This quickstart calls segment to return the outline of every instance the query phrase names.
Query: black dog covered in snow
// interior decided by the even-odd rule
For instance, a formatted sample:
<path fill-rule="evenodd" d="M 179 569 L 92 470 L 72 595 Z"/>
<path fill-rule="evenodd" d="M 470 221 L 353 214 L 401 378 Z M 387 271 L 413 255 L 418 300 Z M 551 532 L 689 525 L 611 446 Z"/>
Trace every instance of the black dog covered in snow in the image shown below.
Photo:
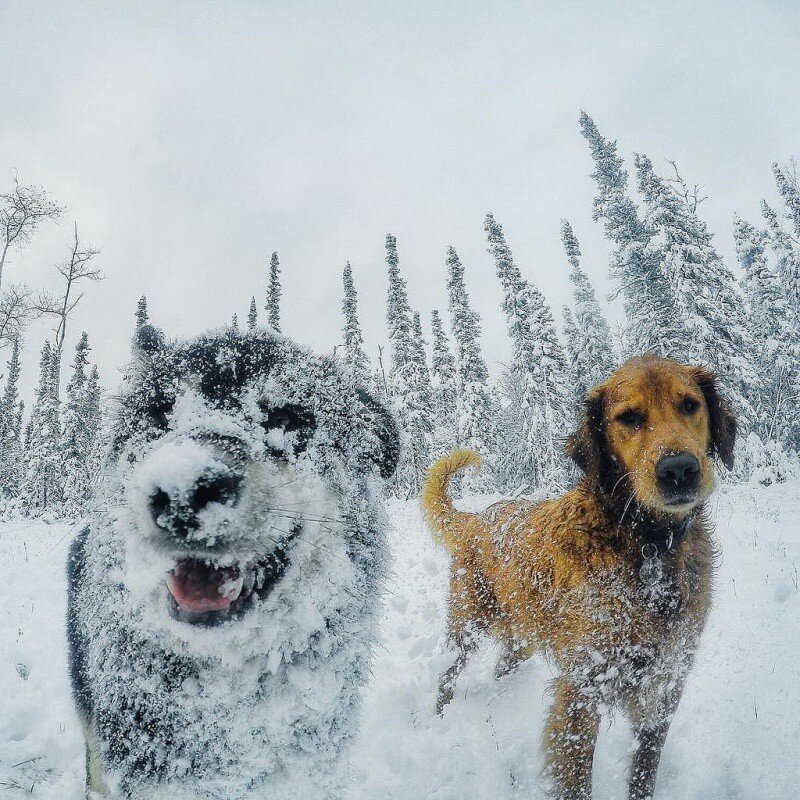
<path fill-rule="evenodd" d="M 146 325 L 137 333 L 137 354 L 121 397 L 101 504 L 70 553 L 68 626 L 74 690 L 87 738 L 88 796 L 156 800 L 316 799 L 337 797 L 346 771 L 346 746 L 353 733 L 373 635 L 384 550 L 384 517 L 377 499 L 381 479 L 394 473 L 399 439 L 392 419 L 377 402 L 357 388 L 333 359 L 319 357 L 264 329 L 246 334 L 230 330 L 171 345 L 158 330 Z"/>

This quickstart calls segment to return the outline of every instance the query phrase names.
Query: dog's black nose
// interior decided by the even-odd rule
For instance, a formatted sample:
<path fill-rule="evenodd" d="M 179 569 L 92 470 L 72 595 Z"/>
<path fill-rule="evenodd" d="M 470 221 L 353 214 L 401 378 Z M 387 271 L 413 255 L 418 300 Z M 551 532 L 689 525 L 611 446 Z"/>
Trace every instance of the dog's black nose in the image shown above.
<path fill-rule="evenodd" d="M 659 487 L 667 497 L 684 496 L 695 491 L 699 482 L 700 464 L 695 456 L 687 452 L 681 452 L 662 456 L 656 464 L 655 472 Z"/>
<path fill-rule="evenodd" d="M 183 535 L 199 527 L 198 513 L 213 503 L 221 505 L 233 505 L 238 499 L 241 478 L 237 475 L 231 472 L 210 474 L 200 477 L 188 493 L 183 492 L 172 495 L 160 487 L 150 497 L 150 511 L 153 519 L 158 527 Z"/>

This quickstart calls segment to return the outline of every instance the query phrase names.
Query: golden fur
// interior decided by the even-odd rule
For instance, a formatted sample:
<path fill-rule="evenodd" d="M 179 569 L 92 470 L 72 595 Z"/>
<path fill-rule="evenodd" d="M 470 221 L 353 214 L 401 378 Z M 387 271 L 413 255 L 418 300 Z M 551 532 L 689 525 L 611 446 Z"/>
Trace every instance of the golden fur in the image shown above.
<path fill-rule="evenodd" d="M 432 466 L 421 496 L 426 520 L 452 553 L 448 634 L 459 655 L 441 680 L 439 711 L 452 699 L 454 682 L 476 644 L 474 633 L 487 632 L 504 644 L 507 652 L 497 671 L 502 674 L 537 650 L 550 655 L 561 671 L 545 736 L 550 791 L 561 800 L 590 800 L 592 759 L 602 708 L 618 705 L 630 716 L 638 739 L 629 779 L 629 798 L 637 800 L 652 796 L 659 756 L 709 608 L 715 551 L 702 505 L 713 488 L 713 453 L 730 466 L 736 424 L 717 394 L 712 374 L 650 355 L 629 361 L 587 397 L 584 417 L 567 450 L 585 474 L 576 487 L 558 499 L 537 503 L 525 500 L 495 504 L 479 515 L 456 511 L 446 490 L 452 476 L 464 467 L 480 465 L 478 454 L 459 450 Z M 700 468 L 690 501 L 670 502 L 655 476 L 660 459 L 674 453 L 694 455 Z M 656 544 L 665 578 L 653 588 L 645 585 L 639 575 L 645 543 Z"/>

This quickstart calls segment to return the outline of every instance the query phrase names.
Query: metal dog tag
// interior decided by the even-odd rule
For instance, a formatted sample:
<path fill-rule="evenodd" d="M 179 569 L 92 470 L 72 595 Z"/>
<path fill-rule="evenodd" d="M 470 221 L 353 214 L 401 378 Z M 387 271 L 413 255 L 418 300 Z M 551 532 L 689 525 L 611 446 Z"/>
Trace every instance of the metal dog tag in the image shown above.
<path fill-rule="evenodd" d="M 639 575 L 640 579 L 645 586 L 651 587 L 658 583 L 662 580 L 664 572 L 662 561 L 658 556 L 658 549 L 654 543 L 647 543 L 642 548 L 643 561 L 639 571 Z"/>

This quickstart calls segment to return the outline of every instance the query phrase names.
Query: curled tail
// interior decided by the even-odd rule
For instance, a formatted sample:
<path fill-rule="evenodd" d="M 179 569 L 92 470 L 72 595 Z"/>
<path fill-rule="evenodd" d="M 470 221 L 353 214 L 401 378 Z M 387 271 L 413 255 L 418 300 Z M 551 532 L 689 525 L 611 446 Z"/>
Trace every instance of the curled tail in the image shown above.
<path fill-rule="evenodd" d="M 456 450 L 448 456 L 441 458 L 431 466 L 422 489 L 421 500 L 423 512 L 432 531 L 451 551 L 457 547 L 458 539 L 455 524 L 471 515 L 456 510 L 448 491 L 450 481 L 460 471 L 468 467 L 480 468 L 482 462 L 479 454 L 471 450 Z"/>

